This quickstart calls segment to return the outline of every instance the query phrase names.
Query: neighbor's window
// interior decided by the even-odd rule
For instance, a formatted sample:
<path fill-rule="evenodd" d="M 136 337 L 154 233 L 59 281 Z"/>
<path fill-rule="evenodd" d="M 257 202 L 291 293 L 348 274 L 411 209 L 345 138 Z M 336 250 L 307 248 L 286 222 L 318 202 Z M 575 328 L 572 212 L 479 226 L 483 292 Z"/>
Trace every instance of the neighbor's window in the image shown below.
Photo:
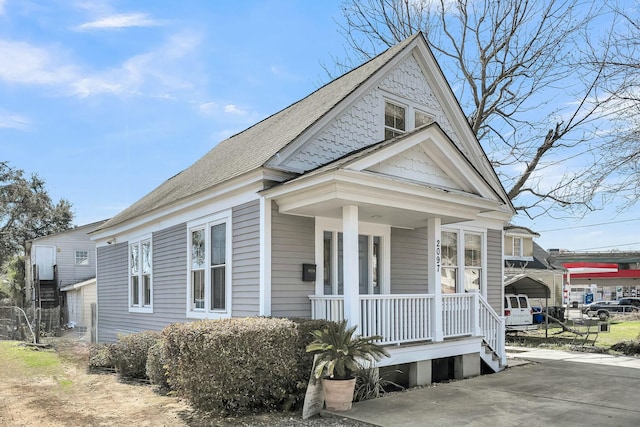
<path fill-rule="evenodd" d="M 389 139 L 399 135 L 405 132 L 406 128 L 405 120 L 406 112 L 405 108 L 398 105 L 387 102 L 385 104 L 385 139 Z"/>
<path fill-rule="evenodd" d="M 230 218 L 217 216 L 206 222 L 190 227 L 189 234 L 190 257 L 189 264 L 189 313 L 202 313 L 201 317 L 210 317 L 205 313 L 222 314 L 229 314 L 230 270 L 229 266 L 230 258 Z"/>
<path fill-rule="evenodd" d="M 522 256 L 522 238 L 520 237 L 513 237 L 513 250 L 512 255 L 515 256 Z"/>
<path fill-rule="evenodd" d="M 151 238 L 130 243 L 129 248 L 129 263 L 130 267 L 129 284 L 129 298 L 131 311 L 142 311 L 147 312 L 151 310 L 152 306 L 152 253 Z"/>
<path fill-rule="evenodd" d="M 89 260 L 88 251 L 86 250 L 75 250 L 75 265 L 86 266 L 90 265 L 89 264 Z"/>

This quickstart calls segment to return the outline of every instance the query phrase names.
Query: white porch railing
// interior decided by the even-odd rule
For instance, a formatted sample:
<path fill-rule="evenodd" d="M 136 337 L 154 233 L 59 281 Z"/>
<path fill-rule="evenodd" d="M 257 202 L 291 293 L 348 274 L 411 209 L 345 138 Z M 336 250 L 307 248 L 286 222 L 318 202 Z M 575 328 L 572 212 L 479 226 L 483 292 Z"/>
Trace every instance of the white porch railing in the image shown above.
<path fill-rule="evenodd" d="M 485 341 L 493 351 L 501 357 L 503 364 L 506 364 L 505 342 L 504 325 L 504 321 L 492 308 L 484 298 L 479 298 L 479 325 Z"/>
<path fill-rule="evenodd" d="M 464 293 L 466 294 L 442 294 L 442 301 L 443 331 L 445 338 L 473 335 L 474 330 L 472 320 L 472 310 L 474 294 Z"/>
<path fill-rule="evenodd" d="M 362 336 L 371 336 L 378 335 L 383 337 L 381 344 L 395 344 L 429 340 L 433 340 L 433 332 L 429 320 L 434 309 L 434 295 L 415 294 L 417 295 L 360 295 L 360 332 Z"/>

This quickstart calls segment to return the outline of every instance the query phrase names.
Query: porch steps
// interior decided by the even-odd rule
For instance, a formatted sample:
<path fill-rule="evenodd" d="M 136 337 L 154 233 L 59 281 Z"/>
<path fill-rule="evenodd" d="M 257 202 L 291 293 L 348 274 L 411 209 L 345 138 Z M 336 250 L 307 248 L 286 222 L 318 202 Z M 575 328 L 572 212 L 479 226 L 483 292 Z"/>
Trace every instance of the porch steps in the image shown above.
<path fill-rule="evenodd" d="M 506 366 L 501 362 L 501 358 L 483 339 L 482 344 L 482 349 L 480 352 L 481 359 L 495 372 L 499 372 L 503 370 Z"/>

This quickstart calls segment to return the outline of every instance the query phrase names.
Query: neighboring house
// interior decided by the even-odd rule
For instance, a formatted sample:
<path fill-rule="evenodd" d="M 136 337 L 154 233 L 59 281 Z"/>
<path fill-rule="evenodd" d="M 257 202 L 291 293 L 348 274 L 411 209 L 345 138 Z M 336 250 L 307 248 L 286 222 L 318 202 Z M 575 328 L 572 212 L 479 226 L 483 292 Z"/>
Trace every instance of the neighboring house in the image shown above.
<path fill-rule="evenodd" d="M 569 284 L 567 288 L 567 302 L 573 305 L 585 303 L 585 298 L 587 294 L 593 295 L 593 301 L 616 300 L 622 297 L 640 296 L 640 253 L 616 251 L 604 252 L 579 252 L 551 250 L 551 261 L 556 267 L 565 270 L 564 281 Z"/>
<path fill-rule="evenodd" d="M 536 288 L 543 284 L 548 288 L 549 292 L 541 292 L 531 293 L 530 297 L 537 298 L 542 294 L 548 295 L 548 301 L 544 301 L 553 307 L 562 305 L 563 268 L 558 269 L 549 263 L 549 254 L 533 240 L 541 235 L 525 227 L 509 224 L 504 229 L 505 285 L 510 286 L 511 290 Z"/>
<path fill-rule="evenodd" d="M 64 294 L 60 292 L 63 288 L 94 278 L 96 274 L 96 245 L 87 234 L 106 221 L 100 221 L 28 241 L 25 245 L 25 282 L 27 299 L 31 302 L 31 306 L 47 309 L 64 305 Z M 63 312 L 65 319 L 68 314 Z M 78 325 L 87 327 L 91 325 Z"/>
<path fill-rule="evenodd" d="M 97 309 L 96 304 L 97 299 L 96 284 L 95 277 L 84 281 L 62 287 L 60 290 L 65 297 L 66 319 L 68 327 L 76 329 L 79 335 L 90 342 L 95 342 L 96 328 L 95 318 Z"/>
<path fill-rule="evenodd" d="M 302 317 L 337 320 L 346 318 L 363 335 L 381 335 L 391 354 L 379 366 L 402 365 L 411 385 L 424 384 L 442 376 L 467 377 L 480 374 L 482 361 L 496 372 L 505 366 L 503 308 L 503 228 L 513 215 L 514 209 L 420 32 L 285 109 L 222 142 L 187 169 L 168 180 L 91 233 L 97 244 L 98 342 L 116 341 L 118 334 L 161 329 L 171 322 L 253 316 Z"/>

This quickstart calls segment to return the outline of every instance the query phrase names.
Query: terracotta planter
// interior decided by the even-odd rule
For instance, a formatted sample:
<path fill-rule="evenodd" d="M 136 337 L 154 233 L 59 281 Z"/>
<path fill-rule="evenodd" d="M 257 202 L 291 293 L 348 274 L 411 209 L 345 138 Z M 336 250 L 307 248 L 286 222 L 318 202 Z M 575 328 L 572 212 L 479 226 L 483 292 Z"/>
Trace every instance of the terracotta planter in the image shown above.
<path fill-rule="evenodd" d="M 340 380 L 325 378 L 321 379 L 324 395 L 326 409 L 330 411 L 345 411 L 351 409 L 356 380 L 355 378 L 346 380 Z"/>

